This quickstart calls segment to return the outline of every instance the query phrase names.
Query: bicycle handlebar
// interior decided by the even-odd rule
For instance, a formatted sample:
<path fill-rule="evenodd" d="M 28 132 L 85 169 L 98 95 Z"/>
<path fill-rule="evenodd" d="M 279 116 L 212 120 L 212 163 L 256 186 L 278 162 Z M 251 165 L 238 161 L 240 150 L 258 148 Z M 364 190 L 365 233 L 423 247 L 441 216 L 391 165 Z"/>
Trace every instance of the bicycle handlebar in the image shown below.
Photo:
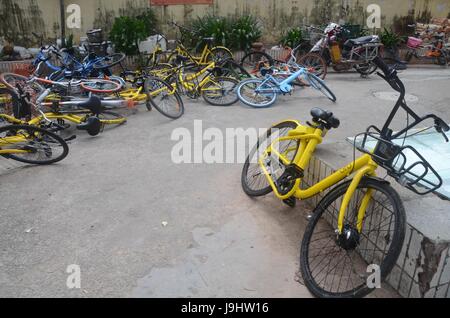
<path fill-rule="evenodd" d="M 430 118 L 434 119 L 434 126 L 437 132 L 442 134 L 447 142 L 449 141 L 448 136 L 444 133 L 450 131 L 450 127 L 444 120 L 437 116 L 433 114 L 431 114 L 421 118 L 411 109 L 404 103 L 405 93 L 406 95 L 405 88 L 403 82 L 399 78 L 396 69 L 392 68 L 385 63 L 381 58 L 377 56 L 372 62 L 381 69 L 384 75 L 378 72 L 377 74 L 388 82 L 393 89 L 400 93 L 399 99 L 398 100 L 384 127 L 384 130 L 388 129 L 388 125 L 389 126 L 397 111 L 399 107 L 403 107 L 407 112 L 409 114 L 413 116 L 415 120 L 414 122 L 399 133 L 395 134 L 398 135 L 409 130 L 425 120 Z"/>

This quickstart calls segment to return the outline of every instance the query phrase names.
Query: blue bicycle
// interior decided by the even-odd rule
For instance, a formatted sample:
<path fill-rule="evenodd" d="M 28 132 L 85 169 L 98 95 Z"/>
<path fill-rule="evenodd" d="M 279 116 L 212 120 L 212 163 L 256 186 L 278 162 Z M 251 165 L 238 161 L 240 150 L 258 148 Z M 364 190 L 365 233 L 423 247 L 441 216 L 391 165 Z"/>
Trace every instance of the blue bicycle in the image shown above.
<path fill-rule="evenodd" d="M 263 108 L 273 106 L 279 94 L 291 94 L 294 88 L 295 82 L 304 84 L 301 86 L 308 86 L 320 91 L 323 94 L 329 99 L 334 102 L 337 100 L 335 95 L 327 86 L 324 81 L 315 75 L 306 68 L 299 65 L 285 65 L 286 69 L 280 72 L 274 68 L 266 69 L 261 69 L 261 74 L 266 77 L 263 79 L 254 78 L 242 81 L 237 88 L 237 93 L 240 100 L 246 105 L 257 108 Z"/>
<path fill-rule="evenodd" d="M 80 78 L 101 77 L 110 76 L 112 75 L 111 68 L 119 64 L 125 59 L 125 55 L 121 53 L 118 53 L 100 57 L 92 53 L 86 56 L 81 62 L 71 54 L 69 50 L 66 49 L 58 50 L 55 46 L 51 45 L 47 47 L 42 47 L 32 64 L 36 69 L 35 74 L 41 77 L 45 76 L 54 81 L 65 79 Z M 56 56 L 61 66 L 54 65 L 51 61 L 54 54 Z"/>

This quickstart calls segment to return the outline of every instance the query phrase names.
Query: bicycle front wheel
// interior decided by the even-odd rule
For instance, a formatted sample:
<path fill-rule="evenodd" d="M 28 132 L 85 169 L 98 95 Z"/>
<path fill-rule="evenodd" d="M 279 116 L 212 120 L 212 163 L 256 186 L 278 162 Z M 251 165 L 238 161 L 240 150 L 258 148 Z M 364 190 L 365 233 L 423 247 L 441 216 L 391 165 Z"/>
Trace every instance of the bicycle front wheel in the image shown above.
<path fill-rule="evenodd" d="M 277 98 L 277 87 L 269 81 L 264 82 L 264 80 L 256 79 L 244 80 L 238 87 L 237 92 L 238 98 L 245 104 L 252 107 L 259 108 L 264 108 L 269 107 L 274 104 Z"/>
<path fill-rule="evenodd" d="M 325 82 L 315 75 L 311 73 L 307 75 L 309 83 L 310 83 L 311 87 L 312 87 L 318 90 L 325 96 L 333 102 L 336 102 L 337 99 L 333 92 L 329 89 Z"/>
<path fill-rule="evenodd" d="M 363 178 L 357 188 L 350 202 L 344 221 L 343 234 L 336 234 L 340 206 L 351 181 L 343 183 L 328 193 L 315 209 L 305 231 L 301 247 L 300 260 L 300 269 L 305 284 L 311 293 L 318 297 L 362 297 L 370 293 L 375 288 L 369 283 L 377 283 L 369 275 L 373 274 L 373 270 L 381 283 L 392 269 L 400 253 L 403 244 L 405 233 L 405 213 L 403 204 L 398 194 L 387 182 L 369 178 Z M 357 217 L 361 204 L 370 190 L 371 195 L 362 223 L 362 229 L 360 233 L 357 229 Z"/>
<path fill-rule="evenodd" d="M 121 90 L 122 88 L 122 84 L 116 81 L 103 79 L 91 79 L 80 82 L 80 85 L 83 89 L 89 92 L 101 94 L 109 94 L 117 92 Z"/>
<path fill-rule="evenodd" d="M 154 108 L 156 108 L 160 113 L 169 118 L 173 119 L 177 119 L 181 117 L 184 113 L 184 104 L 175 87 L 159 78 L 153 77 L 148 77 L 144 84 L 144 90 L 148 97 L 148 100 Z"/>
<path fill-rule="evenodd" d="M 64 159 L 69 154 L 69 148 L 66 142 L 56 134 L 41 128 L 35 126 L 23 125 L 9 125 L 7 126 L 0 127 L 0 140 L 2 155 L 7 158 L 21 162 L 30 164 L 45 165 L 56 163 Z"/>
<path fill-rule="evenodd" d="M 236 88 L 240 82 L 234 78 L 228 77 L 211 77 L 201 88 L 203 99 L 208 103 L 215 106 L 229 106 L 237 102 L 238 98 L 236 94 Z"/>
<path fill-rule="evenodd" d="M 233 55 L 232 54 L 228 49 L 221 47 L 216 47 L 212 48 L 210 53 L 207 55 L 206 60 L 208 62 L 212 62 L 219 63 L 222 61 L 228 60 L 229 59 L 233 59 Z"/>

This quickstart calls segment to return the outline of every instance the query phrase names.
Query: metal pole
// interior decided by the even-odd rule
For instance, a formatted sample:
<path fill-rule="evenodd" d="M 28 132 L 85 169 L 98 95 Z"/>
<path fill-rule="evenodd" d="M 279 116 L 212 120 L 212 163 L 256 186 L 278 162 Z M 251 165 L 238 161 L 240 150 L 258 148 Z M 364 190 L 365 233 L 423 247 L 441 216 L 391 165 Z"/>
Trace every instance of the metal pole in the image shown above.
<path fill-rule="evenodd" d="M 65 24 L 66 23 L 65 18 L 65 9 L 64 0 L 59 0 L 60 4 L 60 8 L 61 26 L 61 46 L 64 47 L 65 47 L 65 37 L 66 33 Z"/>

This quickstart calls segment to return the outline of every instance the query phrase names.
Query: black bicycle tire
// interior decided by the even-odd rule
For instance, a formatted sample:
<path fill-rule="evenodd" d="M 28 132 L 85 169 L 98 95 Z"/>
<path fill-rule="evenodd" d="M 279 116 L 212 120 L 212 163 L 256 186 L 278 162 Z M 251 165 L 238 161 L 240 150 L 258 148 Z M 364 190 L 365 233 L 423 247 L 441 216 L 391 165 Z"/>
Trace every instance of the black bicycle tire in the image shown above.
<path fill-rule="evenodd" d="M 344 293 L 333 293 L 325 290 L 318 286 L 311 274 L 308 261 L 309 243 L 314 230 L 324 211 L 338 199 L 345 194 L 350 184 L 351 180 L 337 186 L 326 195 L 316 207 L 307 226 L 301 243 L 300 260 L 300 271 L 305 284 L 309 291 L 316 297 L 327 298 L 364 297 L 374 290 L 363 284 L 352 290 Z M 380 267 L 381 281 L 384 281 L 394 266 L 398 258 L 402 248 L 406 229 L 406 219 L 404 206 L 397 192 L 391 187 L 389 183 L 383 180 L 365 177 L 360 182 L 358 189 L 367 187 L 390 194 L 396 212 L 395 225 L 396 229 L 387 255 Z"/>
<path fill-rule="evenodd" d="M 236 97 L 233 101 L 225 103 L 218 103 L 208 97 L 203 93 L 202 96 L 205 101 L 209 104 L 215 106 L 230 106 L 238 102 L 239 99 L 237 94 L 236 92 Z M 213 77 L 213 80 L 225 80 L 230 82 L 234 82 L 236 88 L 239 83 L 239 81 L 234 78 L 230 77 L 224 77 L 221 76 L 217 77 Z M 210 83 L 212 82 L 210 81 L 203 85 L 202 89 Z"/>
<path fill-rule="evenodd" d="M 258 139 L 258 144 L 253 147 L 244 164 L 241 176 L 241 183 L 243 190 L 248 196 L 253 197 L 258 197 L 266 195 L 274 191 L 268 182 L 266 187 L 258 190 L 251 189 L 251 188 L 247 183 L 247 177 L 249 169 L 251 162 L 252 156 L 257 150 L 256 146 L 260 145 L 261 138 Z M 280 129 L 287 128 L 294 129 L 298 127 L 298 123 L 291 121 L 285 121 L 271 127 L 267 131 L 263 136 L 265 139 L 269 139 L 274 129 Z"/>
<path fill-rule="evenodd" d="M 63 146 L 63 153 L 56 158 L 49 160 L 44 161 L 40 160 L 29 160 L 18 157 L 13 154 L 4 155 L 4 157 L 20 162 L 29 164 L 42 165 L 47 165 L 55 163 L 60 161 L 67 157 L 69 152 L 69 148 L 65 140 L 56 134 L 45 129 L 36 126 L 24 125 L 9 125 L 7 126 L 0 127 L 0 132 L 7 130 L 33 130 L 41 132 L 47 134 L 56 140 Z"/>
<path fill-rule="evenodd" d="M 322 90 L 321 88 L 320 90 L 323 95 L 324 95 L 333 102 L 336 102 L 337 100 L 337 99 L 334 93 L 329 88 L 323 80 L 321 81 L 323 82 L 319 82 L 319 83 L 326 92 L 332 96 L 327 96 Z M 311 79 L 316 80 L 314 77 L 315 76 L 317 75 L 311 74 L 308 75 L 309 81 L 311 81 Z M 313 75 L 315 75 L 314 76 L 310 76 Z M 317 78 L 319 78 L 318 76 Z"/>
<path fill-rule="evenodd" d="M 144 85 L 144 90 L 148 96 L 148 100 L 152 106 L 156 109 L 163 115 L 171 119 L 177 119 L 181 117 L 184 113 L 185 109 L 184 104 L 180 96 L 174 87 L 167 82 L 159 78 L 155 77 L 148 77 L 145 82 Z M 154 80 L 158 81 L 162 83 L 169 89 L 171 89 L 175 90 L 173 95 L 177 101 L 180 110 L 177 115 L 173 115 L 164 111 L 160 106 L 156 103 L 148 90 L 147 83 L 150 80 Z"/>

